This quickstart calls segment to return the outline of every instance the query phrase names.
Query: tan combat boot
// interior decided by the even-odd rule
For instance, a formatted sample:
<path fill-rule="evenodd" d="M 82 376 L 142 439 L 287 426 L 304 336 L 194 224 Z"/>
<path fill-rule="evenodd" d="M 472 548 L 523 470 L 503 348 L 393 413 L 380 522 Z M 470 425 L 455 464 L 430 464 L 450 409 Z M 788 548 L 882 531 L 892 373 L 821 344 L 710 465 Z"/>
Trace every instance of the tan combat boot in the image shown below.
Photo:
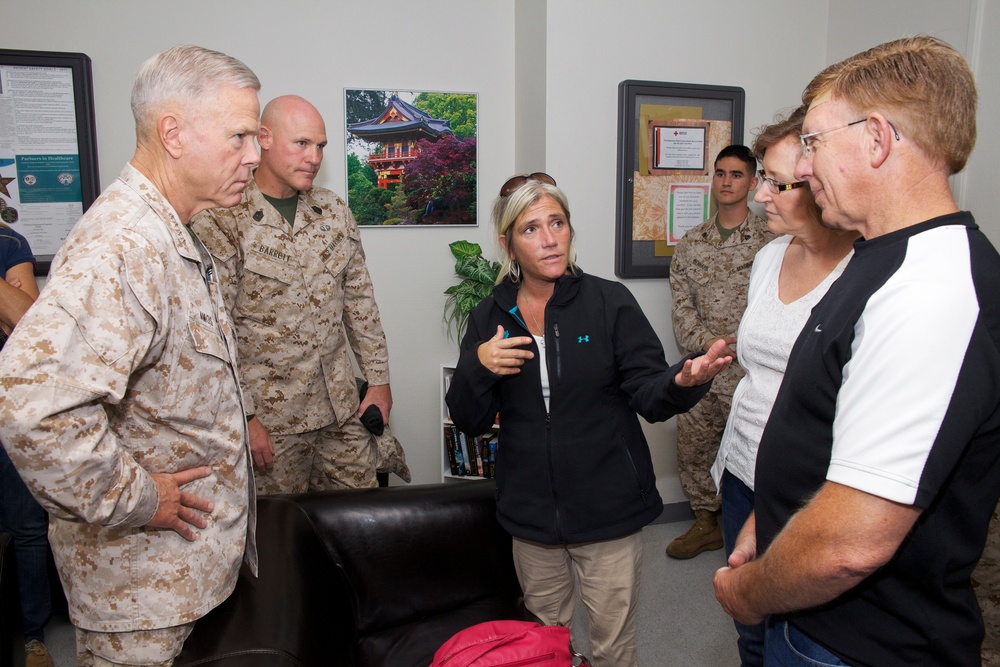
<path fill-rule="evenodd" d="M 38 640 L 32 640 L 25 644 L 25 667 L 54 667 L 53 661 L 44 644 Z"/>
<path fill-rule="evenodd" d="M 695 522 L 687 532 L 673 540 L 666 548 L 666 552 L 669 556 L 679 559 L 689 559 L 706 550 L 717 550 L 723 547 L 723 540 L 720 526 L 717 520 L 715 513 L 709 510 L 695 510 Z"/>

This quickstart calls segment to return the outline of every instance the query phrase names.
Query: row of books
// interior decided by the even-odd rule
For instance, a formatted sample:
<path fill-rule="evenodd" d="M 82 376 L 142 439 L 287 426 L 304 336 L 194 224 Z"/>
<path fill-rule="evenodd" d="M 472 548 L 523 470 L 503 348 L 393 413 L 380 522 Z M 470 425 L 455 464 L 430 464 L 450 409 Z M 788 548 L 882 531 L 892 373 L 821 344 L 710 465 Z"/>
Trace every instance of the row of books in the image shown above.
<path fill-rule="evenodd" d="M 468 436 L 453 425 L 445 425 L 444 430 L 444 441 L 448 451 L 448 457 L 452 475 L 459 476 L 473 476 L 489 478 L 495 477 L 497 441 L 497 433 L 488 433 L 480 436 L 472 437 Z"/>

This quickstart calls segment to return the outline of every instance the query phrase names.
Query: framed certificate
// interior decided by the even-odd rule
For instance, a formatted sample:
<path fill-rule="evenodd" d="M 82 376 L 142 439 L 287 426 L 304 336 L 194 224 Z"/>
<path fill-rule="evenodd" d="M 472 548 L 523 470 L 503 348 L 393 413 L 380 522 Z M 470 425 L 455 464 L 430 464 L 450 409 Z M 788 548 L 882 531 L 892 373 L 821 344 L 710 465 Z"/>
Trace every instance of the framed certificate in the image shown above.
<path fill-rule="evenodd" d="M 743 142 L 744 89 L 735 87 L 625 80 L 619 86 L 619 115 L 617 164 L 616 275 L 622 278 L 667 278 L 674 247 L 685 231 L 711 216 L 711 186 L 715 156 L 727 145 Z"/>

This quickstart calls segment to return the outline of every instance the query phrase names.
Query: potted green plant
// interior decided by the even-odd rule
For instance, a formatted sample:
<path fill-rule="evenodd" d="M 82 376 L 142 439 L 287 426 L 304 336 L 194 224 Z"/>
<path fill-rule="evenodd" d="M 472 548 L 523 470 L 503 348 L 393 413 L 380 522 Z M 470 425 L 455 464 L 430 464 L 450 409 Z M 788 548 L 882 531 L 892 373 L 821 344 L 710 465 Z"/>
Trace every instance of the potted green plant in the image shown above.
<path fill-rule="evenodd" d="M 464 240 L 449 243 L 449 248 L 456 259 L 455 272 L 462 282 L 449 288 L 443 293 L 448 296 L 444 309 L 444 319 L 449 339 L 460 340 L 465 328 L 469 314 L 481 300 L 492 293 L 500 267 L 500 263 L 484 258 L 480 245 Z"/>

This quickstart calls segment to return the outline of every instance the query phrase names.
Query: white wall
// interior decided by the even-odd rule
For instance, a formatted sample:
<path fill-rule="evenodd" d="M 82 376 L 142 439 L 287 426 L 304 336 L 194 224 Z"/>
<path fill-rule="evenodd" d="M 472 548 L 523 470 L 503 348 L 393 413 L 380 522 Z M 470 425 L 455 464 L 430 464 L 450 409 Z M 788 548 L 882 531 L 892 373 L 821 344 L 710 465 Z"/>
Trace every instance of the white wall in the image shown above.
<path fill-rule="evenodd" d="M 134 137 L 129 98 L 134 72 L 147 57 L 173 44 L 192 43 L 223 51 L 246 62 L 262 81 L 261 101 L 286 93 L 302 94 L 313 102 L 325 116 L 330 144 L 318 184 L 345 193 L 343 88 L 348 87 L 466 91 L 479 93 L 479 176 L 483 192 L 490 192 L 514 170 L 513 2 L 477 2 L 433 0 L 391 4 L 314 0 L 280 3 L 251 0 L 175 0 L 168 5 L 114 0 L 26 0 L 4 4 L 0 41 L 4 48 L 82 52 L 93 58 L 101 180 L 107 186 L 133 154 Z M 389 344 L 394 406 L 390 423 L 405 448 L 415 483 L 440 482 L 438 378 L 441 364 L 457 355 L 457 344 L 447 340 L 442 327 L 443 292 L 453 281 L 453 260 L 446 244 L 464 238 L 490 244 L 485 226 L 456 228 L 363 229 L 362 235 Z M 490 198 L 480 196 L 479 209 L 488 210 Z"/>
<path fill-rule="evenodd" d="M 745 142 L 750 140 L 749 130 L 771 120 L 776 110 L 798 104 L 803 86 L 825 64 L 825 40 L 815 38 L 826 33 L 826 2 L 715 0 L 708 2 L 663 2 L 640 0 L 619 0 L 609 12 L 609 4 L 595 0 L 548 0 L 547 75 L 547 168 L 567 194 L 571 204 L 580 262 L 587 272 L 614 278 L 617 123 L 617 86 L 622 80 L 631 79 L 744 87 L 746 93 Z M 623 281 L 635 295 L 664 345 L 669 360 L 679 357 L 670 322 L 671 294 L 666 278 Z M 675 419 L 663 424 L 645 425 L 658 473 L 658 487 L 666 503 L 684 500 L 676 472 Z M 809 35 L 800 27 L 810 25 Z"/>
<path fill-rule="evenodd" d="M 878 0 L 830 0 L 829 30 L 827 34 L 827 65 L 884 41 L 925 32 L 948 42 L 963 54 L 969 62 L 976 77 L 980 97 L 977 123 L 978 140 L 966 170 L 951 180 L 959 206 L 976 214 L 978 223 L 995 244 L 1000 245 L 1000 221 L 995 214 L 1000 208 L 1000 190 L 997 186 L 997 175 L 1000 171 L 1000 127 L 992 113 L 1000 104 L 1000 49 L 996 37 L 1000 32 L 1000 4 L 994 0 Z"/>
<path fill-rule="evenodd" d="M 447 340 L 441 327 L 442 291 L 453 282 L 448 242 L 465 237 L 492 248 L 487 212 L 498 185 L 514 171 L 544 169 L 553 174 L 571 199 L 581 264 L 587 271 L 610 278 L 614 275 L 617 85 L 625 79 L 742 86 L 746 91 L 746 142 L 751 129 L 769 121 L 776 110 L 795 105 L 807 80 L 830 62 L 885 40 L 920 31 L 940 35 L 978 62 L 983 110 L 997 107 L 997 45 L 985 36 L 976 40 L 975 20 L 982 22 L 986 36 L 1000 34 L 1000 13 L 994 0 L 816 0 L 806 3 L 795 0 L 545 0 L 425 0 L 386 4 L 315 0 L 278 3 L 255 0 L 176 0 L 168 6 L 117 0 L 13 0 L 4 4 L 0 41 L 4 48 L 85 52 L 94 60 L 101 180 L 106 186 L 131 156 L 134 143 L 128 100 L 135 68 L 152 53 L 177 43 L 197 43 L 243 59 L 263 80 L 262 100 L 293 92 L 311 99 L 325 116 L 332 143 L 318 184 L 343 193 L 343 88 L 358 87 L 467 91 L 479 93 L 480 228 L 364 229 L 362 234 L 389 342 L 395 405 L 391 423 L 405 447 L 416 484 L 439 480 L 438 365 L 454 357 L 457 345 Z M 997 210 L 997 135 L 981 111 L 980 140 L 964 187 L 967 207 L 984 215 Z M 671 297 L 666 280 L 628 280 L 672 359 L 678 357 L 669 321 Z M 683 500 L 675 469 L 674 428 L 672 422 L 647 428 L 665 503 Z"/>

